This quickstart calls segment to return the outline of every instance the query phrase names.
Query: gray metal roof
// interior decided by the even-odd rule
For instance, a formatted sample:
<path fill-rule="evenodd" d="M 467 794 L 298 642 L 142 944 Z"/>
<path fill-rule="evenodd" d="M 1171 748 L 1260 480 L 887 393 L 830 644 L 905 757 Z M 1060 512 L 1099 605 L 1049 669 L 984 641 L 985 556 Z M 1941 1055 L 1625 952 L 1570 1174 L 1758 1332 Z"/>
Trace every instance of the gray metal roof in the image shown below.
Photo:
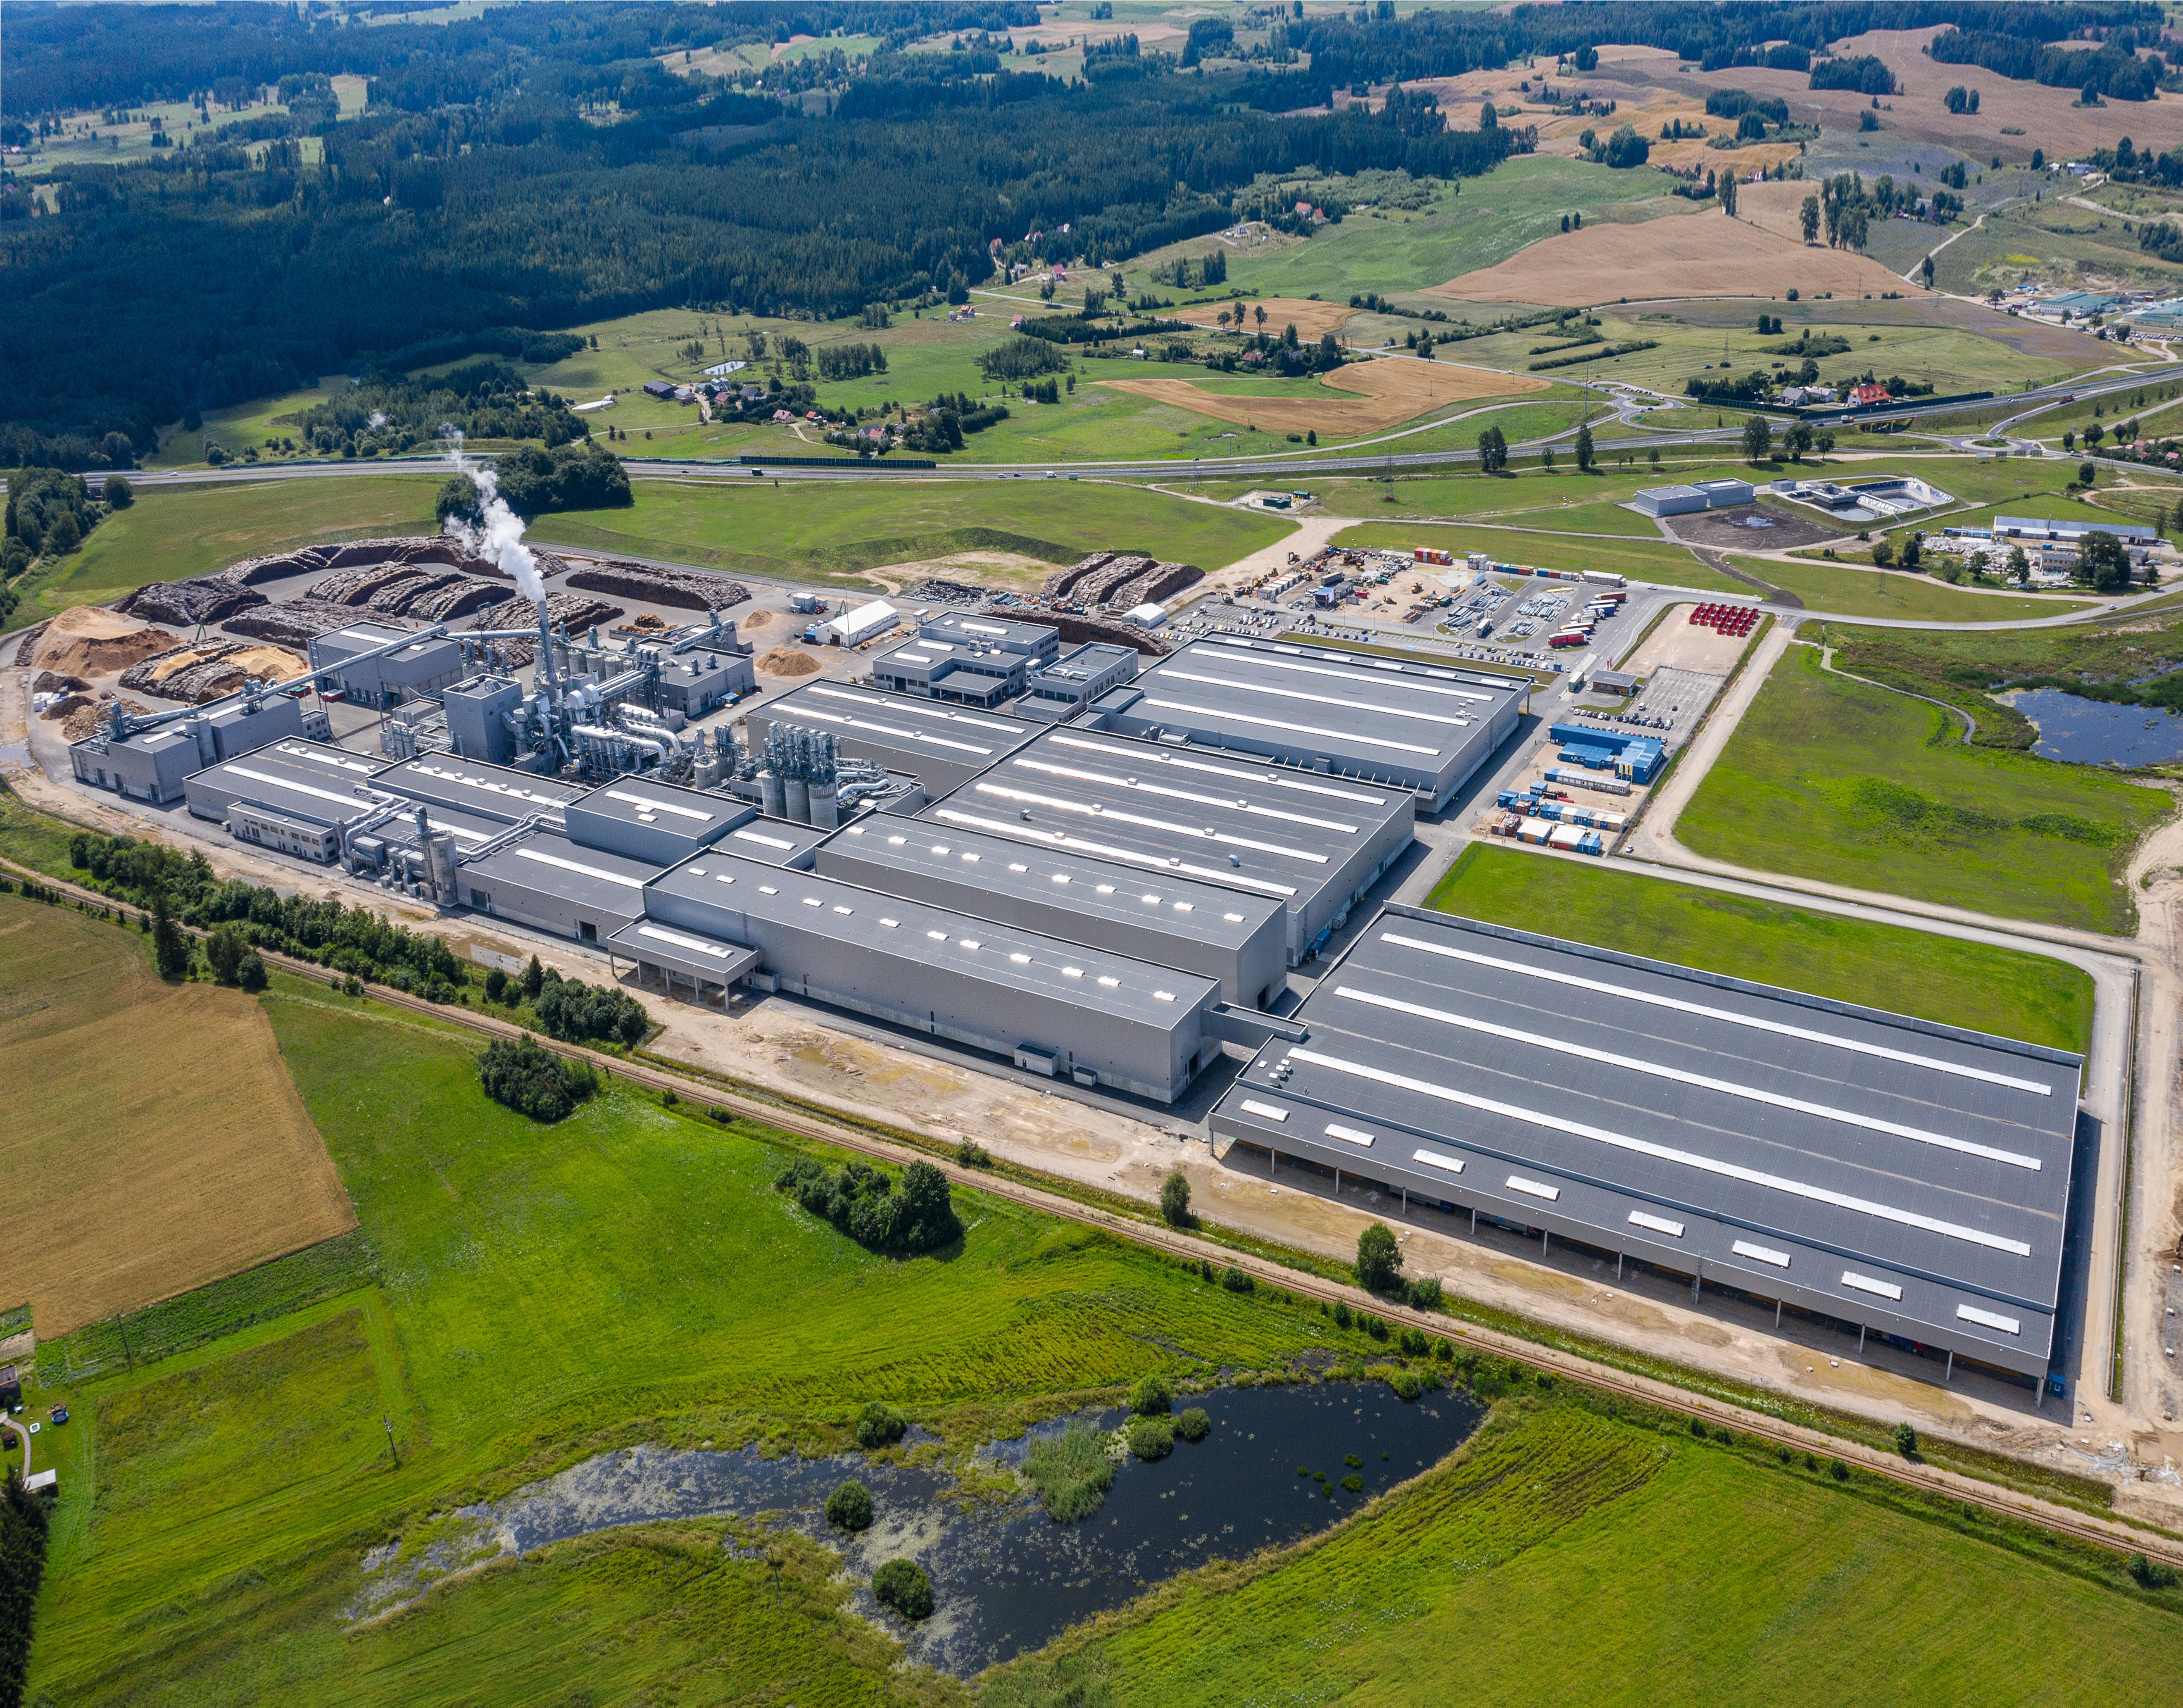
<path fill-rule="evenodd" d="M 1053 626 L 1017 621 L 972 613 L 951 611 L 922 620 L 919 631 L 926 638 L 970 646 L 997 647 L 1011 652 L 1036 651 L 1053 643 L 1058 631 Z"/>
<path fill-rule="evenodd" d="M 527 834 L 511 845 L 460 867 L 465 883 L 489 887 L 497 878 L 525 888 L 549 893 L 612 914 L 630 915 L 642 912 L 643 888 L 661 870 L 648 863 L 582 846 L 556 834 L 542 831 Z"/>
<path fill-rule="evenodd" d="M 780 819 L 753 815 L 727 833 L 718 845 L 725 851 L 778 866 L 792 867 L 808 865 L 810 852 L 836 832 Z"/>
<path fill-rule="evenodd" d="M 415 848 L 419 843 L 415 813 L 419 806 L 425 812 L 430 829 L 453 839 L 458 856 L 509 832 L 508 824 L 442 807 L 421 804 L 399 813 L 373 829 L 364 840 L 375 840 L 389 847 Z"/>
<path fill-rule="evenodd" d="M 562 807 L 586 792 L 581 786 L 565 784 L 552 778 L 444 754 L 431 754 L 387 765 L 373 779 L 377 787 L 513 824 L 534 814 L 546 814 L 557 821 Z"/>
<path fill-rule="evenodd" d="M 1247 943 L 1269 918 L 1284 910 L 1280 899 L 1246 896 L 1227 887 L 1176 876 L 1170 872 L 1152 875 L 1122 862 L 1092 858 L 1064 848 L 1037 846 L 962 827 L 875 815 L 842 829 L 833 844 L 865 861 L 923 873 L 1050 907 L 1143 927 L 1191 940 L 1233 948 Z"/>
<path fill-rule="evenodd" d="M 336 747 L 288 737 L 203 769 L 186 780 L 186 786 L 208 787 L 306 822 L 336 826 L 365 815 L 381 804 L 384 796 L 374 793 L 373 779 L 383 763 Z"/>
<path fill-rule="evenodd" d="M 600 817 L 627 824 L 655 826 L 686 837 L 702 838 L 720 834 L 724 826 L 746 821 L 754 812 L 747 803 L 634 776 L 623 776 L 591 789 L 569 804 Z"/>
<path fill-rule="evenodd" d="M 1184 1021 L 1219 993 L 1214 980 L 909 899 L 899 899 L 809 871 L 786 871 L 714 849 L 660 874 L 651 887 L 719 913 L 716 935 L 729 942 L 742 940 L 733 915 L 739 914 L 821 935 L 858 951 L 923 967 L 930 974 L 969 978 L 1166 1029 Z"/>
<path fill-rule="evenodd" d="M 790 720 L 871 745 L 903 752 L 929 751 L 936 758 L 958 766 L 983 767 L 1029 738 L 1041 726 L 1020 720 L 922 698 L 896 694 L 840 682 L 820 681 L 797 689 L 755 709 L 753 715 L 769 720 Z"/>
<path fill-rule="evenodd" d="M 1276 642 L 1217 637 L 1195 642 L 1142 670 L 1133 683 L 1143 696 L 1128 707 L 1133 719 L 1191 732 L 1194 737 L 1218 745 L 1270 743 L 1324 754 L 1346 772 L 1448 772 L 1474 746 L 1495 741 L 1493 715 L 1528 693 L 1530 682 Z"/>
<path fill-rule="evenodd" d="M 1392 819 L 1412 811 L 1409 793 L 1288 770 L 1247 758 L 1064 727 L 1053 729 L 923 813 L 925 819 L 1188 879 L 1213 882 L 1297 908 L 1341 873 L 1343 863 Z"/>
<path fill-rule="evenodd" d="M 1395 1170 L 1468 1203 L 1501 1200 L 1614 1249 L 1642 1243 L 1704 1260 L 1705 1273 L 1768 1292 L 1789 1286 L 1831 1299 L 1853 1320 L 1891 1310 L 2017 1352 L 2043 1349 L 2057 1306 L 2082 1058 L 1474 922 L 1389 908 L 1322 979 L 1297 1015 L 1309 1032 L 1303 1044 L 1269 1044 L 1224 1101 L 1219 1113 L 1364 1174 Z M 2013 1334 L 1960 1314 L 1963 1308 L 2019 1323 Z"/>

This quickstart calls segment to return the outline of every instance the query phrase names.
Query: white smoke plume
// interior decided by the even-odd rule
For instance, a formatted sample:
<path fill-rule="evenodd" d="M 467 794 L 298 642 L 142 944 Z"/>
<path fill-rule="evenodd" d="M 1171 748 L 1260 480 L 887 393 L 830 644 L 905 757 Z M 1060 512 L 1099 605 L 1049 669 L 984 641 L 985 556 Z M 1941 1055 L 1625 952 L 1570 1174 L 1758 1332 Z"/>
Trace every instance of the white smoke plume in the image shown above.
<path fill-rule="evenodd" d="M 532 554 L 522 540 L 525 525 L 498 493 L 495 470 L 489 465 L 474 463 L 464 454 L 464 433 L 450 423 L 441 429 L 441 437 L 447 442 L 452 468 L 472 480 L 479 496 L 480 519 L 475 526 L 452 515 L 444 523 L 444 531 L 476 555 L 488 559 L 513 577 L 522 596 L 536 602 L 547 597 Z"/>

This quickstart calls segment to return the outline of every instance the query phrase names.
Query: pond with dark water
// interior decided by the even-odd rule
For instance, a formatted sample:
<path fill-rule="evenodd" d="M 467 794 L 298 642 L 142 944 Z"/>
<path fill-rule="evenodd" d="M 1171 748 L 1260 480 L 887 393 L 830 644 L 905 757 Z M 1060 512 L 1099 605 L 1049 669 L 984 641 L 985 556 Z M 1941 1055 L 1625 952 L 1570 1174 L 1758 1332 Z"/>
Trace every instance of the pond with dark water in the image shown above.
<path fill-rule="evenodd" d="M 2139 765 L 2183 759 L 2183 715 L 2163 708 L 2108 704 L 2050 687 L 2017 690 L 1999 696 L 2035 724 L 2039 736 L 2033 750 L 2041 756 L 2076 763 Z"/>
<path fill-rule="evenodd" d="M 436 1544 L 439 1558 L 402 1566 L 369 1558 L 360 1615 L 399 1603 L 458 1566 L 621 1525 L 732 1514 L 795 1529 L 841 1551 L 858 1610 L 903 1636 L 911 1658 L 963 1677 L 1046 1643 L 1069 1627 L 1214 1558 L 1234 1559 L 1327 1529 L 1386 1489 L 1434 1465 L 1475 1432 L 1484 1409 L 1468 1396 L 1441 1389 L 1407 1405 L 1382 1383 L 1331 1383 L 1218 1390 L 1180 1402 L 1203 1407 L 1213 1423 L 1208 1438 L 1152 1463 L 1125 1457 L 1099 1511 L 1075 1525 L 1055 1524 L 1032 1495 L 1001 1502 L 964 1497 L 946 1469 L 870 1461 L 859 1454 L 821 1459 L 640 1447 L 600 1456 L 503 1499 L 460 1511 L 460 1533 Z M 877 1565 L 897 1556 L 916 1560 L 931 1577 L 936 1611 L 913 1627 L 878 1610 L 868 1583 Z M 870 1531 L 847 1537 L 824 1520 L 825 1497 L 849 1477 L 871 1489 L 877 1516 Z M 1068 1420 L 1054 1420 L 1022 1439 L 995 1444 L 980 1455 L 989 1470 L 1019 1466 L 1034 1438 L 1060 1433 Z M 1085 1414 L 1084 1421 L 1105 1432 L 1119 1427 L 1126 1413 Z"/>

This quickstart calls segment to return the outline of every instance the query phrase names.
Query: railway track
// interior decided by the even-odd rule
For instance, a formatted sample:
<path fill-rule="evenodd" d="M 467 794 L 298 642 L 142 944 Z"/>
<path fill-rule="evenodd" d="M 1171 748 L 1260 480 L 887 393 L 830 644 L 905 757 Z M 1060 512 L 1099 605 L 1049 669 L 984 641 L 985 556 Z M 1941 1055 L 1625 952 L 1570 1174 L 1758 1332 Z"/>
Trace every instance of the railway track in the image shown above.
<path fill-rule="evenodd" d="M 928 1161 L 958 1185 L 1110 1233 L 1179 1260 L 1235 1265 L 1258 1282 L 1330 1305 L 1340 1303 L 1542 1372 L 1801 1454 L 1836 1460 L 1907 1488 L 2026 1523 L 2115 1553 L 2142 1552 L 2150 1559 L 2183 1568 L 2183 1539 L 2086 1515 L 2044 1499 L 1895 1455 L 1487 1327 L 1391 1303 L 1373 1294 L 1160 1225 L 1122 1216 L 1064 1196 L 955 1164 L 947 1157 L 702 1079 L 546 1038 L 540 1043 L 565 1058 L 586 1062 L 608 1076 L 708 1108 L 716 1106 L 786 1133 L 896 1165 Z M 516 1038 L 526 1029 L 457 1006 L 442 1005 L 389 987 L 365 985 L 373 999 L 494 1038 Z M 58 892 L 141 921 L 145 911 L 0 857 L 0 866 Z M 347 975 L 274 951 L 259 949 L 268 964 L 312 982 L 338 986 Z"/>

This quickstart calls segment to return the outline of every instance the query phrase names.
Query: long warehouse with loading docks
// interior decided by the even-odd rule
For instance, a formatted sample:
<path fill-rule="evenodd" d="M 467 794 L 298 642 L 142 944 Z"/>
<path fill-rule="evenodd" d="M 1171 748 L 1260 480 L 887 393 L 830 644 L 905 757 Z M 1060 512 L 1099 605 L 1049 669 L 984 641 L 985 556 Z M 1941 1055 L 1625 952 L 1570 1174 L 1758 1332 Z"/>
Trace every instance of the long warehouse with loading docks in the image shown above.
<path fill-rule="evenodd" d="M 1800 1311 L 2039 1379 L 2054 1353 L 2082 1057 L 1471 921 L 1389 906 L 1326 972 L 1294 1016 L 1304 1038 L 1268 1043 L 1213 1112 L 1214 1137 L 1267 1149 L 1269 1167 L 1297 1157 L 1550 1238 L 1560 1238 Z"/>

